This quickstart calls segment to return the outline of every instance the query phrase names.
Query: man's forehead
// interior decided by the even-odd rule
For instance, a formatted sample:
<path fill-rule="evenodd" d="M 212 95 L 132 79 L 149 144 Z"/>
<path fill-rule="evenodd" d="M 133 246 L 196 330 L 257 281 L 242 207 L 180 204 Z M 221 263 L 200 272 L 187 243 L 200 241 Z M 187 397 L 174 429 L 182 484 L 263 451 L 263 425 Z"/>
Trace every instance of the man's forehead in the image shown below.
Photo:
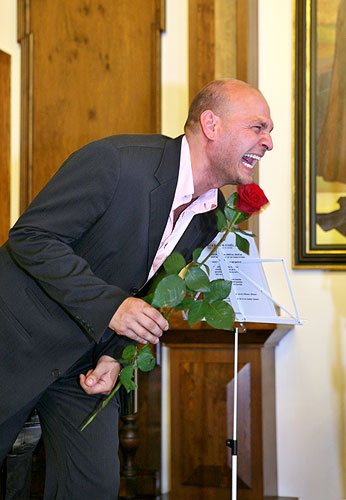
<path fill-rule="evenodd" d="M 237 124 L 247 126 L 256 125 L 260 125 L 261 127 L 270 131 L 273 129 L 274 125 L 270 115 L 269 108 L 268 109 L 268 113 L 254 113 L 250 110 L 243 109 L 236 112 L 231 113 L 228 118 L 229 118 L 230 122 L 235 123 L 239 123 Z"/>

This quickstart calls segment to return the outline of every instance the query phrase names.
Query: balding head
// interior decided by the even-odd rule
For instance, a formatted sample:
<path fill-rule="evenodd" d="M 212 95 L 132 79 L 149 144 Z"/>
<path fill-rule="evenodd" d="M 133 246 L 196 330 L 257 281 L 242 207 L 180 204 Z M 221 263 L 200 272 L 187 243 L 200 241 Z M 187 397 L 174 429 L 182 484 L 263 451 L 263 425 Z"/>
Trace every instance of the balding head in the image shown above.
<path fill-rule="evenodd" d="M 195 191 L 198 195 L 214 187 L 221 187 L 226 184 L 246 184 L 252 182 L 253 171 L 254 167 L 267 151 L 271 150 L 273 146 L 270 133 L 273 127 L 269 107 L 261 92 L 244 82 L 232 79 L 214 81 L 205 86 L 196 96 L 191 105 L 185 128 L 186 138 L 189 144 Z"/>
<path fill-rule="evenodd" d="M 243 92 L 252 92 L 260 93 L 258 90 L 243 81 L 234 79 L 219 79 L 209 83 L 198 92 L 192 102 L 189 111 L 188 117 L 184 126 L 185 132 L 196 132 L 199 127 L 200 115 L 206 110 L 210 110 L 218 116 L 222 117 L 232 111 L 232 104 L 234 106 Z"/>

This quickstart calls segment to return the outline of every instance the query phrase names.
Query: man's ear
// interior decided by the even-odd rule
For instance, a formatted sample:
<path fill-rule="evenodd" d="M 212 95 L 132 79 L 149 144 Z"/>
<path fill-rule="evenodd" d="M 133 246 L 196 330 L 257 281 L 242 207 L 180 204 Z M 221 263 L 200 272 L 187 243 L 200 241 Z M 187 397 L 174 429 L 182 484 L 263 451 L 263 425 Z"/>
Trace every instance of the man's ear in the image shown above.
<path fill-rule="evenodd" d="M 205 110 L 200 116 L 200 125 L 203 133 L 207 139 L 213 141 L 215 138 L 215 127 L 218 119 L 216 115 L 210 110 Z"/>

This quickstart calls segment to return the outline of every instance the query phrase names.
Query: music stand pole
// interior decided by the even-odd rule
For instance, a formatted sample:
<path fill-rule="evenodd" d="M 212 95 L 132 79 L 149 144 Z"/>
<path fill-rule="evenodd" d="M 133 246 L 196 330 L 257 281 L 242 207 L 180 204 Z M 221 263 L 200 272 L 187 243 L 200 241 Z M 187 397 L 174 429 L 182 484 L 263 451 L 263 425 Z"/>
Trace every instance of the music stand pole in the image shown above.
<path fill-rule="evenodd" d="M 234 357 L 234 396 L 233 419 L 233 438 L 226 441 L 226 445 L 231 448 L 232 452 L 232 500 L 237 500 L 237 394 L 238 362 L 238 327 L 235 327 Z"/>

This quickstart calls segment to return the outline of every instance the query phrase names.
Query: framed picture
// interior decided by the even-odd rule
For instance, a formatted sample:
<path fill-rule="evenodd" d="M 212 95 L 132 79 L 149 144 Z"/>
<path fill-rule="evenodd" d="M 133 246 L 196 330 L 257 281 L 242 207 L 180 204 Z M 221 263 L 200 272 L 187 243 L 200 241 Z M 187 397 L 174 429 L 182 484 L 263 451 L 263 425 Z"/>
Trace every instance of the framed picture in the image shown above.
<path fill-rule="evenodd" d="M 346 0 L 295 0 L 294 25 L 294 190 L 294 268 L 346 269 Z"/>

